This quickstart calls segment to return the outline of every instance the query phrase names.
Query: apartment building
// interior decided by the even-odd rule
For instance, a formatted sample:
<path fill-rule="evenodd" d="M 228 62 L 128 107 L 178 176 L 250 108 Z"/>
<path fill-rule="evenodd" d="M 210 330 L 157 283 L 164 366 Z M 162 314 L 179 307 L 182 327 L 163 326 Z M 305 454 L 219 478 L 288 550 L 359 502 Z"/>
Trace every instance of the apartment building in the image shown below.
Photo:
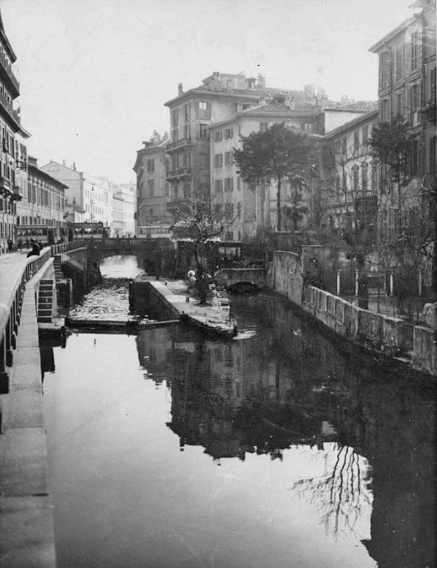
<path fill-rule="evenodd" d="M 167 176 L 167 145 L 169 141 L 167 133 L 161 136 L 156 130 L 149 141 L 143 142 L 144 147 L 137 151 L 137 157 L 133 168 L 137 177 L 136 218 L 136 236 L 160 237 L 169 234 L 169 228 L 172 223 L 172 216 L 167 207 L 170 200 L 170 186 Z"/>
<path fill-rule="evenodd" d="M 113 212 L 112 193 L 109 180 L 106 178 L 98 177 L 78 171 L 75 164 L 70 167 L 51 160 L 49 164 L 41 167 L 42 172 L 43 171 L 67 186 L 65 193 L 65 206 L 66 220 L 70 222 L 102 222 L 105 228 L 112 228 L 113 220 Z"/>
<path fill-rule="evenodd" d="M 370 48 L 370 52 L 377 54 L 379 58 L 379 121 L 389 123 L 396 118 L 408 125 L 408 131 L 412 139 L 410 150 L 404 175 L 403 183 L 395 182 L 388 176 L 383 180 L 385 193 L 390 197 L 382 214 L 381 229 L 387 228 L 386 239 L 390 239 L 392 243 L 399 243 L 397 254 L 397 262 L 404 262 L 408 251 L 405 245 L 414 238 L 420 238 L 424 226 L 434 227 L 434 241 L 436 228 L 435 193 L 437 189 L 436 176 L 436 27 L 435 0 L 418 0 L 411 5 L 414 14 L 390 32 Z M 431 278 L 431 269 L 423 258 L 424 279 L 429 283 Z M 413 253 L 413 248 L 418 248 L 419 242 L 410 248 L 409 253 Z"/>
<path fill-rule="evenodd" d="M 346 233 L 358 234 L 363 243 L 376 243 L 378 192 L 378 165 L 371 156 L 369 143 L 373 129 L 378 121 L 378 111 L 374 110 L 364 114 L 331 131 L 324 137 L 322 147 L 322 179 L 321 206 L 321 228 L 327 232 L 340 235 Z"/>
<path fill-rule="evenodd" d="M 64 215 L 65 193 L 67 186 L 50 176 L 39 168 L 36 158 L 29 156 L 27 168 L 27 187 L 23 194 L 22 199 L 17 202 L 17 227 L 41 225 L 49 229 L 51 242 L 56 242 L 61 238 L 65 236 L 66 222 Z"/>
<path fill-rule="evenodd" d="M 170 210 L 174 202 L 190 198 L 195 199 L 209 197 L 211 180 L 210 145 L 210 125 L 229 121 L 236 113 L 258 106 L 260 101 L 271 102 L 275 94 L 283 94 L 291 100 L 317 104 L 314 93 L 267 88 L 265 80 L 260 74 L 257 78 L 248 78 L 243 74 L 227 74 L 216 72 L 207 77 L 199 87 L 185 91 L 180 83 L 177 97 L 165 103 L 170 112 L 170 141 L 167 147 L 169 158 L 169 166 L 167 172 L 167 179 L 170 184 Z"/>
<path fill-rule="evenodd" d="M 13 65 L 16 61 L 16 56 L 8 39 L 5 32 L 0 11 L 0 136 L 1 140 L 0 153 L 0 254 L 6 251 L 8 238 L 15 241 L 15 230 L 17 219 L 17 202 L 23 198 L 27 183 L 27 153 L 23 141 L 28 138 L 30 134 L 21 126 L 20 109 L 16 102 L 20 94 L 20 84 L 14 73 Z"/>
<path fill-rule="evenodd" d="M 241 146 L 240 136 L 247 136 L 254 132 L 264 131 L 275 123 L 284 123 L 288 126 L 307 132 L 313 132 L 315 128 L 314 107 L 308 102 L 291 100 L 284 95 L 276 94 L 272 100 L 261 99 L 259 104 L 248 109 L 236 111 L 230 119 L 214 123 L 209 127 L 210 137 L 210 159 L 211 167 L 210 182 L 212 203 L 222 204 L 224 221 L 226 225 L 225 238 L 229 240 L 239 240 L 252 237 L 262 228 L 275 228 L 277 224 L 276 184 L 260 184 L 256 187 L 250 187 L 240 177 L 233 159 L 233 149 Z M 285 207 L 290 188 L 286 182 L 282 190 Z"/>

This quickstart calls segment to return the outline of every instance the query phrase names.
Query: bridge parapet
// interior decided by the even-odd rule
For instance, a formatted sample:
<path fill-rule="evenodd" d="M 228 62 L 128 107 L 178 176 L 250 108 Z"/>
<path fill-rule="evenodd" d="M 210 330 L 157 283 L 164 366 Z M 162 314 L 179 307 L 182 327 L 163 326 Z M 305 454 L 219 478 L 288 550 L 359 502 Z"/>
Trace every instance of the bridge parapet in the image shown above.
<path fill-rule="evenodd" d="M 250 284 L 258 287 L 259 288 L 264 288 L 267 284 L 267 268 L 220 268 L 215 274 L 215 278 L 219 284 L 228 288 L 241 284 Z"/>

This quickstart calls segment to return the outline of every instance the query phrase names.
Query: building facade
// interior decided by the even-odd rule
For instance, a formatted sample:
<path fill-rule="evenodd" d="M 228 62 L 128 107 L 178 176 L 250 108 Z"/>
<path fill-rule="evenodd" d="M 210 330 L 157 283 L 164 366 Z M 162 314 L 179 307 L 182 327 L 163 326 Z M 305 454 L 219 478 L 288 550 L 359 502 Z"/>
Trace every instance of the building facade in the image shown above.
<path fill-rule="evenodd" d="M 326 233 L 340 236 L 345 234 L 354 236 L 370 244 L 376 242 L 378 192 L 378 165 L 372 157 L 370 149 L 370 140 L 373 129 L 378 121 L 378 111 L 374 110 L 362 115 L 331 131 L 324 138 L 322 144 L 322 186 L 320 206 L 321 211 L 320 218 L 321 227 Z"/>
<path fill-rule="evenodd" d="M 170 200 L 170 183 L 167 178 L 167 153 L 168 137 L 166 133 L 162 136 L 155 131 L 149 141 L 143 142 L 144 147 L 138 150 L 136 161 L 133 168 L 137 177 L 136 206 L 136 222 L 135 235 L 140 236 L 158 237 L 167 235 L 172 221 L 172 216 L 167 208 Z"/>
<path fill-rule="evenodd" d="M 275 183 L 259 184 L 255 187 L 251 187 L 240 178 L 237 167 L 233 159 L 233 149 L 242 147 L 240 136 L 246 137 L 254 132 L 262 132 L 276 123 L 283 123 L 292 128 L 312 133 L 315 129 L 314 109 L 310 103 L 292 101 L 284 95 L 275 95 L 271 101 L 261 100 L 260 104 L 248 109 L 237 111 L 229 120 L 213 123 L 210 127 L 211 198 L 214 203 L 222 204 L 226 229 L 225 236 L 226 240 L 240 240 L 254 237 L 262 229 L 275 229 L 277 225 L 277 202 L 276 197 L 277 189 Z M 284 208 L 286 207 L 291 187 L 285 182 L 282 191 Z"/>
<path fill-rule="evenodd" d="M 17 202 L 17 226 L 29 226 L 42 225 L 49 228 L 51 233 L 51 237 L 54 243 L 65 236 L 66 222 L 64 214 L 66 185 L 53 178 L 42 170 L 38 168 L 37 160 L 29 155 L 28 159 L 27 178 L 27 188 L 23 195 L 23 199 Z"/>
<path fill-rule="evenodd" d="M 109 179 L 97 177 L 77 171 L 75 164 L 68 168 L 65 163 L 61 164 L 54 161 L 49 163 L 40 169 L 67 186 L 65 193 L 65 205 L 66 221 L 71 222 L 102 222 L 104 226 L 109 229 L 112 228 L 113 220 L 113 213 L 112 194 Z"/>
<path fill-rule="evenodd" d="M 436 25 L 435 0 L 418 0 L 411 5 L 415 13 L 369 49 L 379 57 L 379 120 L 381 124 L 397 121 L 408 126 L 410 146 L 401 177 L 394 178 L 390 171 L 382 169 L 381 187 L 387 197 L 385 207 L 381 209 L 380 239 L 390 255 L 390 263 L 405 272 L 409 267 L 415 278 L 420 271 L 427 286 L 436 277 L 435 245 L 436 233 L 436 190 Z M 434 255 L 434 265 L 430 260 Z"/>
<path fill-rule="evenodd" d="M 1 140 L 0 153 L 0 254 L 6 251 L 8 238 L 15 242 L 15 231 L 17 219 L 17 202 L 22 199 L 27 187 L 27 152 L 23 141 L 28 138 L 30 134 L 21 126 L 20 110 L 16 103 L 20 93 L 20 87 L 19 82 L 14 73 L 13 66 L 16 61 L 16 56 L 4 30 L 3 21 L 0 12 L 0 136 Z"/>

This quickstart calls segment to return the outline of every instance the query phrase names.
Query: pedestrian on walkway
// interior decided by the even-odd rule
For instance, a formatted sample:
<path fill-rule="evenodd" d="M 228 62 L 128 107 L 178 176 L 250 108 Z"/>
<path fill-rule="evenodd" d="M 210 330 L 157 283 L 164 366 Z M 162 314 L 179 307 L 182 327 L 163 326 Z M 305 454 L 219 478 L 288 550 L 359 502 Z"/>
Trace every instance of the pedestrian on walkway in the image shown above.
<path fill-rule="evenodd" d="M 13 242 L 11 238 L 9 238 L 7 242 L 8 246 L 8 252 L 12 252 L 13 248 Z"/>
<path fill-rule="evenodd" d="M 40 254 L 40 248 L 37 242 L 33 239 L 31 239 L 31 250 L 28 252 L 27 257 L 33 256 L 34 255 L 39 256 Z"/>

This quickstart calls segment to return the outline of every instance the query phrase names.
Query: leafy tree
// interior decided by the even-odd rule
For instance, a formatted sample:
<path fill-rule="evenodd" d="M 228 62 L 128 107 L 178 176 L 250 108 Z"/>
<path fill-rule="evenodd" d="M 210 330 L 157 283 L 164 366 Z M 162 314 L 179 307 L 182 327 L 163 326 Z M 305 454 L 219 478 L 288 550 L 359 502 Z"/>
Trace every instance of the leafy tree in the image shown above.
<path fill-rule="evenodd" d="M 246 137 L 241 137 L 242 147 L 234 150 L 234 159 L 239 169 L 239 173 L 244 181 L 252 185 L 262 182 L 270 183 L 273 179 L 277 185 L 277 227 L 278 231 L 282 230 L 282 198 L 281 193 L 284 181 L 288 181 L 292 187 L 301 188 L 306 186 L 312 174 L 312 166 L 314 159 L 314 139 L 302 132 L 288 127 L 283 123 L 276 123 L 263 132 L 254 132 Z"/>
<path fill-rule="evenodd" d="M 383 122 L 373 129 L 372 135 L 370 139 L 371 156 L 384 166 L 389 167 L 392 180 L 401 184 L 405 183 L 408 179 L 407 170 L 408 172 L 408 157 L 410 153 L 412 140 L 409 131 L 409 127 L 405 120 L 400 116 L 398 116 L 390 122 Z"/>

